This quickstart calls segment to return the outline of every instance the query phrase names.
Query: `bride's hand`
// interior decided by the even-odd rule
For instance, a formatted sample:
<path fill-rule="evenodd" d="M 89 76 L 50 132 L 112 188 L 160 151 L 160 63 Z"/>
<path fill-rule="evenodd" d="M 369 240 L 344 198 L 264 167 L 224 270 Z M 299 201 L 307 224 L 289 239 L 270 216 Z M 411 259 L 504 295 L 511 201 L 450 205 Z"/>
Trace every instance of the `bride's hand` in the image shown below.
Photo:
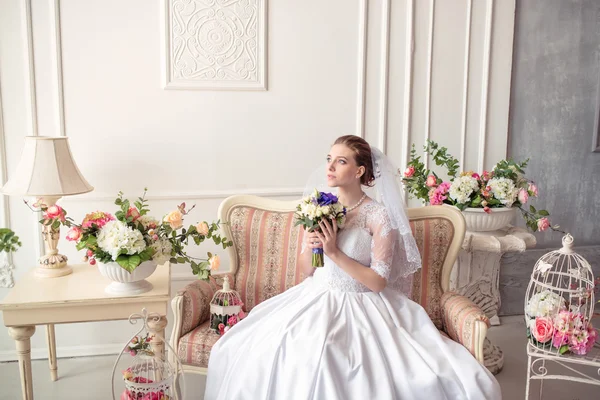
<path fill-rule="evenodd" d="M 336 222 L 332 224 L 330 220 L 323 219 L 319 224 L 321 231 L 316 233 L 322 245 L 325 254 L 330 256 L 338 252 L 337 243 L 337 235 L 338 227 Z"/>
<path fill-rule="evenodd" d="M 311 249 L 317 248 L 321 248 L 322 246 L 321 240 L 319 238 L 316 232 L 311 232 L 307 231 L 304 236 L 304 240 L 306 247 L 310 248 Z"/>

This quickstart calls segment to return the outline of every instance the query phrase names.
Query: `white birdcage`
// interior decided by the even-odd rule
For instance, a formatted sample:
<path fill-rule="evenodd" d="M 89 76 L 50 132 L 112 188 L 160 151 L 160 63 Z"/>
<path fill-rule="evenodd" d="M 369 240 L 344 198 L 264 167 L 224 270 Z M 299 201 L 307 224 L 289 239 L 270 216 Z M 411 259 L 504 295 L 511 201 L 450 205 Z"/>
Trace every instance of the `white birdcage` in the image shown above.
<path fill-rule="evenodd" d="M 119 398 L 123 400 L 164 400 L 183 399 L 184 380 L 182 366 L 174 351 L 161 335 L 155 332 L 150 332 L 148 323 L 157 322 L 161 319 L 160 315 L 153 313 L 148 314 L 145 308 L 141 314 L 132 314 L 129 318 L 129 323 L 136 324 L 138 320 L 143 320 L 143 325 L 127 344 L 119 355 L 113 368 L 112 378 L 113 388 L 113 400 L 115 399 L 115 374 L 118 366 L 124 354 L 129 354 L 134 357 L 125 365 L 129 365 L 121 371 L 121 378 L 124 385 L 124 389 Z"/>
<path fill-rule="evenodd" d="M 526 391 L 526 399 L 529 395 L 530 379 L 560 379 L 600 385 L 600 379 L 582 372 L 582 366 L 587 366 L 600 375 L 600 347 L 597 342 L 598 332 L 594 328 L 591 321 L 594 315 L 595 299 L 594 292 L 596 283 L 590 264 L 581 256 L 573 251 L 573 237 L 567 233 L 562 240 L 562 248 L 543 255 L 535 264 L 525 298 L 524 313 L 528 339 L 527 349 L 528 359 L 528 370 Z M 546 361 L 552 361 L 560 373 L 550 373 Z"/>
<path fill-rule="evenodd" d="M 211 301 L 210 306 L 211 317 L 210 322 L 211 329 L 222 335 L 230 328 L 242 318 L 242 308 L 243 304 L 240 296 L 236 291 L 231 289 L 228 276 L 225 276 L 223 284 L 223 288 L 215 293 Z"/>

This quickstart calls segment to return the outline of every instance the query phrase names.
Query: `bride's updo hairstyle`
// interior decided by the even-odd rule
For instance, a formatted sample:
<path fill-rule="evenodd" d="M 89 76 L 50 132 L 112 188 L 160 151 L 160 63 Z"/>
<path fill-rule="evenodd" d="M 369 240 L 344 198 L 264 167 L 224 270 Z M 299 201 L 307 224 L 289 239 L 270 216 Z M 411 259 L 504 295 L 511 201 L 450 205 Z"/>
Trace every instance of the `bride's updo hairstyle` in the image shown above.
<path fill-rule="evenodd" d="M 365 172 L 361 177 L 361 184 L 367 186 L 373 186 L 375 178 L 373 169 L 373 165 L 371 148 L 368 142 L 358 136 L 352 135 L 346 135 L 338 138 L 334 143 L 334 145 L 344 145 L 353 151 L 355 160 L 358 166 L 362 166 L 365 168 Z"/>

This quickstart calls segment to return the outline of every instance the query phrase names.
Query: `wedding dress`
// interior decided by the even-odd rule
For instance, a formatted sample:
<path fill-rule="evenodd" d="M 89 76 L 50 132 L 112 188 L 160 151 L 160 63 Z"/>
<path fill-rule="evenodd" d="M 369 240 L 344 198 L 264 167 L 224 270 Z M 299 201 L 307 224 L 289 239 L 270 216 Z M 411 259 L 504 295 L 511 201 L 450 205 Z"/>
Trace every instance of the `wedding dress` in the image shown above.
<path fill-rule="evenodd" d="M 500 388 L 495 378 L 461 345 L 441 335 L 421 306 L 410 300 L 400 292 L 388 287 L 378 294 L 371 291 L 325 257 L 325 265 L 300 284 L 256 306 L 247 317 L 229 330 L 213 347 L 209 361 L 205 400 L 313 399 L 318 400 L 383 399 L 446 399 L 450 400 L 471 399 L 501 399 Z M 349 215 L 344 228 L 338 231 L 337 244 L 342 252 L 385 278 L 389 276 L 394 243 L 393 233 L 385 207 L 374 201 L 369 201 Z"/>

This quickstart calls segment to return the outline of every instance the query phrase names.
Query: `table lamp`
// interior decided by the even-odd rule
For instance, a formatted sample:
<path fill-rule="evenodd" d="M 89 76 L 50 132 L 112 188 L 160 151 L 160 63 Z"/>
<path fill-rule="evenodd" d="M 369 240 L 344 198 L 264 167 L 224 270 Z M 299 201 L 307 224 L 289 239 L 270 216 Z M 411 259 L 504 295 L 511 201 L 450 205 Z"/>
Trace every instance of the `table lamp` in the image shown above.
<path fill-rule="evenodd" d="M 29 196 L 39 198 L 49 207 L 53 205 L 63 196 L 80 194 L 89 192 L 94 189 L 81 174 L 72 156 L 67 137 L 62 136 L 58 137 L 26 136 L 25 142 L 20 161 L 14 174 L 0 190 L 3 194 Z M 64 276 L 72 273 L 72 269 L 67 266 L 67 257 L 59 253 L 57 248 L 60 236 L 60 227 L 54 229 L 48 225 L 44 225 L 42 234 L 45 242 L 46 254 L 38 259 L 39 265 L 35 272 L 37 276 L 47 278 Z"/>

